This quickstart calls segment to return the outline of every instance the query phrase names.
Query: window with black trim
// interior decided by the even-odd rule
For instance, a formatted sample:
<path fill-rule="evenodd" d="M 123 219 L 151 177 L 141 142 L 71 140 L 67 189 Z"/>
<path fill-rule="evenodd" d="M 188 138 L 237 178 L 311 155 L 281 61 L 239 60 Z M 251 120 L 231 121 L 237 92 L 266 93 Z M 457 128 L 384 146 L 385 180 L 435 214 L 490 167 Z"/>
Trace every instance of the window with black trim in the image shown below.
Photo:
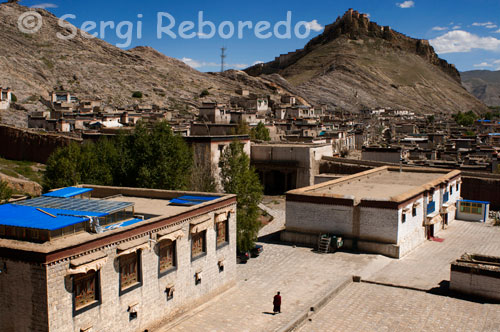
<path fill-rule="evenodd" d="M 217 248 L 221 247 L 228 243 L 229 242 L 228 229 L 228 222 L 226 219 L 225 221 L 219 222 L 216 223 L 216 244 Z"/>
<path fill-rule="evenodd" d="M 193 236 L 191 240 L 192 244 L 191 253 L 192 259 L 195 259 L 202 256 L 206 253 L 206 231 L 202 231 L 191 235 Z"/>
<path fill-rule="evenodd" d="M 119 257 L 120 275 L 120 289 L 122 292 L 127 291 L 132 289 L 136 286 L 140 285 L 141 281 L 140 260 L 140 251 Z"/>
<path fill-rule="evenodd" d="M 84 310 L 100 304 L 99 276 L 99 272 L 94 271 L 90 271 L 85 274 L 78 274 L 73 276 L 73 287 L 74 309 L 74 313 L 77 314 Z"/>
<path fill-rule="evenodd" d="M 415 217 L 417 216 L 417 209 L 416 205 L 413 205 L 412 210 L 412 216 Z"/>
<path fill-rule="evenodd" d="M 406 214 L 407 213 L 403 212 L 402 217 L 402 223 L 405 223 L 406 221 Z"/>
<path fill-rule="evenodd" d="M 165 240 L 160 242 L 159 243 L 159 275 L 160 277 L 175 269 L 176 267 L 176 241 Z"/>

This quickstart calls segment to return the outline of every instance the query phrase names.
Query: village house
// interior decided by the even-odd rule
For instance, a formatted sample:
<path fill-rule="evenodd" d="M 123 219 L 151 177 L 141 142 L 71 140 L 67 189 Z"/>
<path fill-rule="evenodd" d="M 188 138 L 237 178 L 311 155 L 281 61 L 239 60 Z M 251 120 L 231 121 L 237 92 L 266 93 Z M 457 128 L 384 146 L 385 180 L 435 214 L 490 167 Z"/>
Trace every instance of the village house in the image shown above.
<path fill-rule="evenodd" d="M 443 171 L 421 168 L 382 167 L 316 185 L 287 192 L 286 197 L 286 230 L 280 234 L 283 241 L 316 246 L 321 235 L 342 236 L 347 247 L 363 251 L 377 253 L 397 258 L 402 257 L 426 240 L 435 237 L 439 232 L 455 219 L 456 201 L 460 199 L 461 181 L 461 171 Z"/>
<path fill-rule="evenodd" d="M 206 103 L 205 101 L 199 109 L 199 116 L 202 121 L 206 121 L 211 123 L 222 124 L 227 124 L 231 123 L 231 118 L 230 111 L 225 105 L 216 103 Z"/>
<path fill-rule="evenodd" d="M 282 194 L 289 190 L 313 185 L 315 176 L 319 174 L 319 168 L 320 162 L 323 156 L 332 156 L 332 145 L 328 143 L 319 144 L 303 143 L 260 143 L 251 145 L 251 162 L 258 173 L 266 194 Z"/>
<path fill-rule="evenodd" d="M 193 151 L 194 159 L 194 163 L 197 169 L 201 168 L 205 168 L 211 171 L 217 185 L 217 189 L 222 190 L 220 174 L 219 162 L 226 148 L 234 141 L 238 141 L 244 145 L 244 152 L 250 156 L 250 139 L 248 135 L 218 135 L 196 136 L 193 135 L 185 137 L 186 142 L 190 145 Z"/>
<path fill-rule="evenodd" d="M 9 109 L 12 99 L 12 90 L 9 88 L 5 88 L 0 87 L 0 110 L 5 110 Z"/>
<path fill-rule="evenodd" d="M 234 195 L 194 193 L 144 189 L 91 186 L 63 188 L 40 197 L 0 206 L 0 311 L 1 331 L 62 332 L 74 331 L 98 332 L 143 331 L 162 321 L 168 320 L 193 308 L 234 285 L 236 274 L 236 199 Z"/>

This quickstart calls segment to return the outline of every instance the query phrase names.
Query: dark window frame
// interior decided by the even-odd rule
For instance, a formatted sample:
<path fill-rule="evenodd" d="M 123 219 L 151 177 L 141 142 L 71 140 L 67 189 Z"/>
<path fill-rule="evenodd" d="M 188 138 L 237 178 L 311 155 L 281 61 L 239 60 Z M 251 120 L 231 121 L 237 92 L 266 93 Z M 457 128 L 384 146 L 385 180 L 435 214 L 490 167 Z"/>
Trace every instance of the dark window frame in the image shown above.
<path fill-rule="evenodd" d="M 160 241 L 158 244 L 158 278 L 164 277 L 165 276 L 177 270 L 177 265 L 178 261 L 177 256 L 177 241 L 165 240 L 164 241 Z M 173 253 L 172 254 L 173 265 L 169 268 L 161 272 L 161 268 L 162 248 L 163 250 L 162 245 L 172 246 Z"/>
<path fill-rule="evenodd" d="M 216 236 L 215 238 L 216 248 L 218 250 L 225 247 L 229 245 L 230 241 L 229 232 L 229 217 L 228 219 L 222 222 L 217 222 L 215 226 L 215 230 Z M 218 238 L 219 236 L 219 232 L 218 234 L 220 224 L 224 224 L 225 232 L 225 241 L 219 244 Z"/>
<path fill-rule="evenodd" d="M 119 263 L 119 296 L 121 296 L 134 290 L 142 286 L 142 250 L 137 250 L 136 252 L 126 255 L 118 257 Z M 135 254 L 136 258 L 137 282 L 125 288 L 122 287 L 122 259 L 125 259 L 127 256 Z"/>
<path fill-rule="evenodd" d="M 86 274 L 79 274 L 71 276 L 72 286 L 72 299 L 73 317 L 99 306 L 102 304 L 101 290 L 100 285 L 101 285 L 100 278 L 100 270 L 96 271 L 91 270 Z M 84 279 L 89 273 L 93 274 L 95 279 L 94 282 L 94 287 L 95 299 L 94 301 L 77 308 L 76 305 L 76 278 Z"/>
<path fill-rule="evenodd" d="M 204 230 L 203 231 L 193 234 L 189 235 L 191 236 L 191 244 L 190 248 L 191 256 L 191 261 L 194 261 L 206 256 L 207 254 L 207 232 L 208 231 Z M 195 237 L 196 236 L 197 238 L 200 234 L 203 241 L 202 247 L 202 251 L 201 253 L 194 256 L 193 252 L 193 248 Z"/>

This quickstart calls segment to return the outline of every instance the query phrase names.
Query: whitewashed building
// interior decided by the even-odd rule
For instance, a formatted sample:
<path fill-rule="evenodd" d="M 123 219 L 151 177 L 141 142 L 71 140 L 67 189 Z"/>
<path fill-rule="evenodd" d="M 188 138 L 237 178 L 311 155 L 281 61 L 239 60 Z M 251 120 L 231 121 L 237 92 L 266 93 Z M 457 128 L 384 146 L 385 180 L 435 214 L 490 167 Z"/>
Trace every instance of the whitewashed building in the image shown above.
<path fill-rule="evenodd" d="M 9 88 L 3 89 L 5 88 L 0 87 L 0 110 L 5 110 L 9 109 L 11 101 L 12 101 L 12 90 Z"/>
<path fill-rule="evenodd" d="M 455 203 L 460 197 L 460 171 L 443 171 L 419 168 L 410 168 L 383 167 L 316 185 L 291 191 L 286 194 L 286 229 L 281 235 L 282 240 L 289 242 L 316 245 L 320 235 L 329 234 L 343 237 L 346 246 L 369 252 L 379 253 L 392 257 L 400 258 L 429 238 L 435 237 L 439 232 L 455 219 L 456 208 Z"/>

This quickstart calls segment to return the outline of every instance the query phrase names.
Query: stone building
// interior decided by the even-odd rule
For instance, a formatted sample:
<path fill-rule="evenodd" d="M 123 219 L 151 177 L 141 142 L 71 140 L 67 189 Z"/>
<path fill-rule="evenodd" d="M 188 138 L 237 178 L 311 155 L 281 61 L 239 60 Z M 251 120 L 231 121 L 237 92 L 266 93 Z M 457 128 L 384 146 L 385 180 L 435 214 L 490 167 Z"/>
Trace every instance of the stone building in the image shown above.
<path fill-rule="evenodd" d="M 0 110 L 5 110 L 9 109 L 11 101 L 12 101 L 12 90 L 9 88 L 3 89 L 5 88 L 0 87 Z"/>
<path fill-rule="evenodd" d="M 191 136 L 185 137 L 186 142 L 191 146 L 194 154 L 194 162 L 197 168 L 205 167 L 211 170 L 218 188 L 221 189 L 221 184 L 219 162 L 224 151 L 232 142 L 237 141 L 241 142 L 244 146 L 244 152 L 250 156 L 250 139 L 248 135 L 210 135 L 208 136 Z"/>
<path fill-rule="evenodd" d="M 344 237 L 346 246 L 365 251 L 379 253 L 392 257 L 400 258 L 429 238 L 433 237 L 455 219 L 456 203 L 460 196 L 461 171 L 451 172 L 420 168 L 404 168 L 400 171 L 398 167 L 382 167 L 317 185 L 288 192 L 286 196 L 286 230 L 280 235 L 283 241 L 316 245 L 319 235 L 330 234 Z"/>
<path fill-rule="evenodd" d="M 235 195 L 203 194 L 145 189 L 86 186 L 77 188 L 66 188 L 41 197 L 0 206 L 0 332 L 22 332 L 143 331 L 162 321 L 171 319 L 229 288 L 234 284 L 236 273 L 236 200 Z M 91 191 L 92 197 L 76 198 Z"/>
<path fill-rule="evenodd" d="M 251 159 L 252 165 L 256 168 L 264 188 L 266 194 L 282 194 L 288 190 L 309 186 L 314 184 L 314 177 L 319 174 L 319 168 L 320 162 L 323 156 L 332 156 L 333 150 L 331 144 L 285 143 L 262 143 L 251 145 Z"/>

